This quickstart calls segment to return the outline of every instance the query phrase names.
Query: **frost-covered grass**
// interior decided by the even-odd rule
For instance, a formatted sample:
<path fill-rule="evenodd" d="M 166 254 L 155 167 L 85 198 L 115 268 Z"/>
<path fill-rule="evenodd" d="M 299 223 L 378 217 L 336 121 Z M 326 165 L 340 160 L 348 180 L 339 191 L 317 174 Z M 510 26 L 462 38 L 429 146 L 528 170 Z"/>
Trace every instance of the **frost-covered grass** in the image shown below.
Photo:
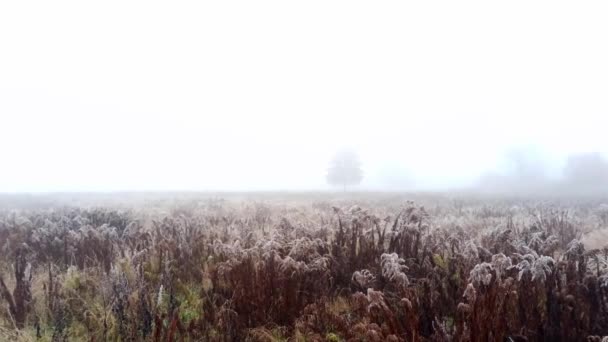
<path fill-rule="evenodd" d="M 606 205 L 596 200 L 536 200 L 412 195 L 416 202 L 407 201 L 406 195 L 276 195 L 200 198 L 193 195 L 172 200 L 105 201 L 103 205 L 68 205 L 22 205 L 0 211 L 0 340 L 33 341 L 93 340 L 128 341 L 481 341 L 526 340 L 535 341 L 599 341 L 608 334 L 608 246 Z"/>

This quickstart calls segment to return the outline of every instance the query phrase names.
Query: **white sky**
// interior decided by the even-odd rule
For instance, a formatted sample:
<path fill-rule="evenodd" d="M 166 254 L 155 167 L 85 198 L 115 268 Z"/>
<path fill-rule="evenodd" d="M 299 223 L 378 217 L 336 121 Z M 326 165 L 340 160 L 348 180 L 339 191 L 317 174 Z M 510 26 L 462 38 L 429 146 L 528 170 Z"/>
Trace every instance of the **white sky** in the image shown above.
<path fill-rule="evenodd" d="M 98 1 L 0 1 L 0 191 L 323 189 L 328 158 L 342 145 L 358 147 L 367 173 L 366 185 L 373 188 L 375 171 L 386 165 L 403 165 L 423 186 L 436 187 L 470 182 L 485 170 L 497 167 L 504 151 L 518 144 L 543 149 L 550 160 L 559 161 L 570 153 L 608 150 L 608 1 L 327 1 Z"/>

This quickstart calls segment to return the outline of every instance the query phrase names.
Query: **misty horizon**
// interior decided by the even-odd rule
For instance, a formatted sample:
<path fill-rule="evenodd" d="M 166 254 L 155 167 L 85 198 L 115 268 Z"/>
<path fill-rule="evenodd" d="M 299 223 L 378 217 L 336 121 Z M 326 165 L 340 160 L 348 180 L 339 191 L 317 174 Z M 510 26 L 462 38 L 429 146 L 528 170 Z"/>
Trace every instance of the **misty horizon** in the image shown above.
<path fill-rule="evenodd" d="M 570 156 L 566 164 L 559 170 L 551 169 L 547 164 L 534 160 L 534 165 L 528 165 L 529 169 L 522 170 L 512 165 L 522 161 L 508 160 L 504 163 L 510 166 L 503 169 L 487 170 L 469 183 L 454 183 L 449 185 L 437 186 L 430 185 L 428 180 L 413 177 L 409 170 L 401 166 L 384 169 L 380 168 L 376 174 L 371 175 L 364 173 L 362 182 L 348 187 L 348 192 L 429 192 L 452 191 L 510 193 L 529 193 L 600 194 L 608 191 L 608 162 L 599 153 L 584 153 Z M 325 179 L 316 186 L 306 187 L 288 186 L 284 187 L 260 186 L 241 187 L 173 188 L 146 188 L 66 189 L 46 189 L 7 191 L 1 193 L 88 193 L 103 192 L 107 193 L 120 192 L 124 193 L 135 192 L 158 192 L 162 193 L 181 192 L 226 192 L 230 193 L 249 192 L 269 192 L 284 191 L 307 192 L 315 191 L 328 192 L 342 192 L 342 187 L 330 185 Z M 573 168 L 589 166 L 581 161 L 578 166 L 576 161 L 581 159 L 594 159 L 591 169 L 578 170 L 579 174 L 568 174 Z"/>
<path fill-rule="evenodd" d="M 447 2 L 439 9 L 430 4 L 387 3 L 381 6 L 346 1 L 287 4 L 275 1 L 248 3 L 187 3 L 177 6 L 142 1 L 89 4 L 71 1 L 39 2 L 33 7 L 21 2 L 0 5 L 0 150 L 3 160 L 0 170 L 0 192 L 225 191 L 340 191 L 325 182 L 331 157 L 343 146 L 353 147 L 360 157 L 364 180 L 352 190 L 369 191 L 443 191 L 473 189 L 488 191 L 584 188 L 586 192 L 605 188 L 602 174 L 567 173 L 570 158 L 596 154 L 608 159 L 608 143 L 604 131 L 608 124 L 608 48 L 605 43 L 607 5 L 599 1 L 582 6 L 545 1 L 492 4 L 477 1 L 455 4 Z M 602 170 L 603 160 L 595 161 L 592 168 Z M 580 178 L 597 179 L 585 183 Z"/>

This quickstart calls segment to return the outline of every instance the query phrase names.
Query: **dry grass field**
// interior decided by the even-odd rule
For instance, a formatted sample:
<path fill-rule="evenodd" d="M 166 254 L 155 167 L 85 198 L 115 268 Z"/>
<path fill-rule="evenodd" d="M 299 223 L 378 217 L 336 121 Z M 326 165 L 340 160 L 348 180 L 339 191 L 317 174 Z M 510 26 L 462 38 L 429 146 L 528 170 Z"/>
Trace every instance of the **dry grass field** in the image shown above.
<path fill-rule="evenodd" d="M 602 200 L 586 198 L 558 199 L 507 198 L 438 194 L 308 194 L 174 195 L 93 195 L 71 200 L 69 195 L 39 198 L 7 197 L 0 200 L 0 341 L 579 341 L 607 341 L 608 330 L 608 206 Z"/>

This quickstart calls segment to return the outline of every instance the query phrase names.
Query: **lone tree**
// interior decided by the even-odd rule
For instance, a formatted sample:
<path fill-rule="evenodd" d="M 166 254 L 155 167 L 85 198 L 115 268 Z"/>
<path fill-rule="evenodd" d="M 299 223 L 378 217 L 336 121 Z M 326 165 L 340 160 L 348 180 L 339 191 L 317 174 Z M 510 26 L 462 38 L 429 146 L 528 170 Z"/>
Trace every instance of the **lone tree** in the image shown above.
<path fill-rule="evenodd" d="M 338 186 L 342 186 L 345 192 L 347 186 L 359 184 L 363 178 L 363 173 L 361 169 L 361 164 L 357 153 L 351 149 L 343 149 L 334 156 L 330 163 L 327 174 L 327 182 L 331 185 Z"/>

